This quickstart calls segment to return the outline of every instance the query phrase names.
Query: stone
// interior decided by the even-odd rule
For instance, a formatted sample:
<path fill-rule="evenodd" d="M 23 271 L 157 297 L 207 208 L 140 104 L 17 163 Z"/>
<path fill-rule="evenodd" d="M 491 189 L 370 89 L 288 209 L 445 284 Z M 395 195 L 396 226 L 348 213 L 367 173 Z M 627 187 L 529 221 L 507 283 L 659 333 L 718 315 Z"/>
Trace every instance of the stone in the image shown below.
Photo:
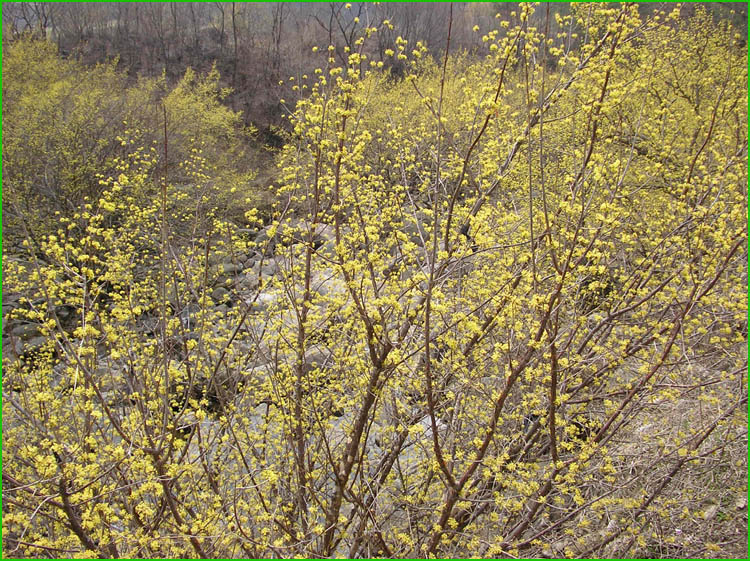
<path fill-rule="evenodd" d="M 234 275 L 240 273 L 243 269 L 243 265 L 238 264 L 229 262 L 226 262 L 219 265 L 218 269 L 219 273 L 223 273 L 225 275 Z"/>
<path fill-rule="evenodd" d="M 335 244 L 335 240 L 329 240 L 322 244 L 316 251 L 325 258 L 331 260 L 336 260 Z"/>
<path fill-rule="evenodd" d="M 308 372 L 318 368 L 330 367 L 332 359 L 330 353 L 323 352 L 315 350 L 316 351 L 307 351 L 305 358 L 304 369 Z"/>
<path fill-rule="evenodd" d="M 247 300 L 247 304 L 252 304 L 253 308 L 259 311 L 263 311 L 267 309 L 277 301 L 277 297 L 271 294 L 265 293 L 257 294 L 257 298 L 254 297 Z"/>
<path fill-rule="evenodd" d="M 257 234 L 257 230 L 249 228 L 241 228 L 237 230 L 237 235 L 241 240 L 246 241 L 251 241 Z"/>
<path fill-rule="evenodd" d="M 332 269 L 325 269 L 315 276 L 312 283 L 312 289 L 320 295 L 323 296 L 327 296 L 333 294 L 341 294 L 346 291 L 346 287 L 343 281 L 336 275 Z"/>
<path fill-rule="evenodd" d="M 251 290 L 255 290 L 259 285 L 259 276 L 255 271 L 251 270 L 246 270 L 241 276 L 237 284 L 240 289 Z"/>
<path fill-rule="evenodd" d="M 195 325 L 197 321 L 196 316 L 201 310 L 201 306 L 195 302 L 188 303 L 179 313 L 178 316 L 180 319 L 182 324 L 185 328 L 189 329 Z"/>
<path fill-rule="evenodd" d="M 327 224 L 318 224 L 316 230 L 315 234 L 315 238 L 320 240 L 327 241 L 335 241 L 335 229 L 333 225 Z"/>
<path fill-rule="evenodd" d="M 55 313 L 60 320 L 64 321 L 70 318 L 75 314 L 76 310 L 73 306 L 65 305 L 55 306 Z"/>
<path fill-rule="evenodd" d="M 66 329 L 70 329 L 78 323 L 80 310 L 72 305 L 60 305 L 55 307 L 55 313 L 62 327 Z M 110 309 L 114 307 L 114 304 L 110 304 Z"/>
<path fill-rule="evenodd" d="M 264 253 L 266 255 L 271 255 L 274 253 L 277 242 L 277 238 L 270 239 L 269 233 L 270 226 L 266 226 L 256 235 L 254 242 L 257 246 L 257 251 Z"/>
<path fill-rule="evenodd" d="M 11 304 L 17 304 L 12 307 L 18 307 L 18 303 L 21 297 L 21 293 L 7 293 L 2 295 L 3 302 L 3 306 Z"/>
<path fill-rule="evenodd" d="M 7 339 L 3 339 L 2 355 L 4 358 L 9 357 L 17 357 L 21 355 L 23 351 L 24 344 L 21 340 L 17 338 Z"/>
<path fill-rule="evenodd" d="M 229 293 L 228 289 L 222 286 L 218 286 L 212 291 L 211 296 L 214 301 L 218 303 L 226 303 L 229 299 Z"/>
<path fill-rule="evenodd" d="M 403 226 L 403 232 L 408 236 L 410 241 L 420 246 L 429 239 L 429 232 L 432 221 L 423 210 L 418 210 L 415 214 L 408 213 Z"/>
<path fill-rule="evenodd" d="M 278 264 L 273 260 L 267 260 L 263 265 L 260 271 L 262 277 L 266 278 L 271 277 L 277 274 L 278 270 Z"/>
<path fill-rule="evenodd" d="M 30 323 L 23 323 L 12 327 L 11 334 L 23 340 L 29 340 L 39 335 L 39 330 L 38 325 Z"/>

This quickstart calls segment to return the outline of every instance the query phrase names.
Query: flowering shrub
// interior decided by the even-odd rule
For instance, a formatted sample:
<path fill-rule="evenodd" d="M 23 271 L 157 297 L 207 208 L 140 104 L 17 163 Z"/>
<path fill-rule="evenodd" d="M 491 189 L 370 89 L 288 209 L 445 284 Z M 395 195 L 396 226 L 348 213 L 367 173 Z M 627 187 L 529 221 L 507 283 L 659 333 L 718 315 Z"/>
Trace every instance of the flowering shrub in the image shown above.
<path fill-rule="evenodd" d="M 477 62 L 460 56 L 432 62 L 423 46 L 397 41 L 393 55 L 404 58 L 407 75 L 399 83 L 353 51 L 345 68 L 330 60 L 307 84 L 310 94 L 290 115 L 294 135 L 280 156 L 274 221 L 249 237 L 208 205 L 188 205 L 177 186 L 163 182 L 162 199 L 144 204 L 129 194 L 146 188 L 157 154 L 135 151 L 112 179 L 24 261 L 4 258 L 4 292 L 22 295 L 10 321 L 41 334 L 38 346 L 3 355 L 3 549 L 12 555 L 207 557 L 356 556 L 661 556 L 728 555 L 747 538 L 734 513 L 746 492 L 747 56 L 730 29 L 715 26 L 703 13 L 686 22 L 675 12 L 642 21 L 634 5 L 574 5 L 558 36 L 546 36 L 528 22 L 534 7 L 523 3 L 517 16 L 486 35 L 487 57 Z M 197 154 L 184 167 L 202 171 L 203 161 Z M 194 184 L 211 185 L 208 175 L 199 171 Z M 262 227 L 252 209 L 245 220 Z"/>

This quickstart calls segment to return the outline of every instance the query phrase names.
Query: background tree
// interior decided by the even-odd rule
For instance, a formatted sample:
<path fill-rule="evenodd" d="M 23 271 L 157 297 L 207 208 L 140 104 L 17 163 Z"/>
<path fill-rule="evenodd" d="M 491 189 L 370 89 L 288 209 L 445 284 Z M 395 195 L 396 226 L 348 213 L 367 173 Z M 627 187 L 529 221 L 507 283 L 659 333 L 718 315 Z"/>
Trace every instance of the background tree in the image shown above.
<path fill-rule="evenodd" d="M 27 2 L 8 4 L 2 12 L 6 39 L 32 30 L 56 42 L 61 53 L 91 65 L 116 58 L 132 78 L 141 75 L 157 77 L 166 69 L 169 84 L 180 79 L 188 67 L 206 73 L 215 62 L 227 85 L 234 89 L 234 94 L 227 98 L 233 109 L 245 111 L 247 121 L 262 130 L 270 125 L 278 127 L 283 123 L 278 99 L 297 100 L 289 84 L 279 87 L 278 80 L 311 73 L 318 63 L 309 51 L 312 46 L 334 44 L 343 51 L 354 17 L 358 16 L 360 29 L 364 24 L 381 29 L 377 39 L 378 59 L 387 64 L 397 62 L 382 55 L 400 35 L 412 45 L 419 41 L 425 42 L 433 56 L 439 57 L 445 46 L 447 5 L 430 11 L 395 3 L 371 4 L 354 2 L 348 10 L 344 4 L 334 5 L 341 27 L 331 17 L 331 7 L 326 4 L 286 3 L 283 9 L 271 3 L 170 3 L 154 7 L 136 4 L 129 6 L 119 3 L 87 3 L 57 4 Z M 483 32 L 494 27 L 495 14 L 507 20 L 516 7 L 508 3 L 481 4 L 461 4 L 454 5 L 451 53 L 474 52 L 480 45 L 479 37 L 470 30 L 477 24 Z M 730 20 L 742 34 L 746 34 L 747 6 L 741 3 L 702 3 L 716 21 Z M 551 4 L 549 33 L 559 32 L 554 14 L 566 15 L 570 8 L 564 4 Z M 639 4 L 641 17 L 649 17 L 658 5 Z M 532 24 L 542 30 L 540 11 L 532 16 Z M 685 5 L 680 16 L 686 18 L 693 14 L 694 7 Z M 391 21 L 395 31 L 380 28 L 383 20 Z M 274 27 L 274 19 L 283 13 L 284 26 Z M 579 38 L 569 37 L 574 46 Z M 326 25 L 319 26 L 316 17 Z"/>
<path fill-rule="evenodd" d="M 51 43 L 25 38 L 4 48 L 4 66 L 3 211 L 5 220 L 3 231 L 5 243 L 13 246 L 24 234 L 24 229 L 38 242 L 38 236 L 56 230 L 56 211 L 68 217 L 85 201 L 97 199 L 103 190 L 101 179 L 115 172 L 120 161 L 137 146 L 147 151 L 164 137 L 160 126 L 162 102 L 167 112 L 167 132 L 170 138 L 170 165 L 174 180 L 189 190 L 190 178 L 184 176 L 176 165 L 194 150 L 202 150 L 210 159 L 217 178 L 228 191 L 233 188 L 243 192 L 242 202 L 253 194 L 248 190 L 252 175 L 247 158 L 246 138 L 252 131 L 244 126 L 240 115 L 221 104 L 228 92 L 219 85 L 219 76 L 215 69 L 202 77 L 189 70 L 171 90 L 164 79 L 142 79 L 132 85 L 125 74 L 117 71 L 114 64 L 99 65 L 90 69 L 73 60 L 62 60 Z M 151 196 L 151 189 L 142 196 Z"/>

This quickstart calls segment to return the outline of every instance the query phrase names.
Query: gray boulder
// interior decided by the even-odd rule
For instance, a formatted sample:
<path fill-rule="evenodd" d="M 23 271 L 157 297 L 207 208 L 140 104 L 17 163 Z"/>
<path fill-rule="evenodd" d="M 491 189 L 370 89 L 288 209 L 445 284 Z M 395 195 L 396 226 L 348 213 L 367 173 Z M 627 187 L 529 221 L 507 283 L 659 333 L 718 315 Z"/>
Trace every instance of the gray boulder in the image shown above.
<path fill-rule="evenodd" d="M 211 298 L 218 303 L 224 303 L 228 302 L 230 298 L 228 289 L 222 286 L 218 286 L 213 290 L 211 294 Z"/>
<path fill-rule="evenodd" d="M 242 290 L 254 290 L 258 288 L 259 284 L 259 275 L 251 269 L 245 271 L 240 277 L 237 284 L 238 288 Z"/>
<path fill-rule="evenodd" d="M 244 265 L 239 263 L 224 262 L 220 264 L 217 268 L 217 273 L 225 275 L 235 275 L 243 271 Z"/>
<path fill-rule="evenodd" d="M 266 260 L 263 265 L 264 266 L 260 269 L 260 273 L 263 278 L 271 277 L 277 274 L 279 269 L 278 265 L 275 260 Z"/>
<path fill-rule="evenodd" d="M 16 337 L 22 340 L 26 341 L 31 339 L 40 335 L 39 326 L 35 324 L 29 323 L 22 323 L 17 325 L 11 329 L 11 334 Z"/>
<path fill-rule="evenodd" d="M 278 236 L 271 237 L 269 234 L 270 226 L 266 226 L 256 235 L 254 242 L 257 246 L 257 251 L 267 255 L 271 255 L 274 253 L 278 240 Z"/>

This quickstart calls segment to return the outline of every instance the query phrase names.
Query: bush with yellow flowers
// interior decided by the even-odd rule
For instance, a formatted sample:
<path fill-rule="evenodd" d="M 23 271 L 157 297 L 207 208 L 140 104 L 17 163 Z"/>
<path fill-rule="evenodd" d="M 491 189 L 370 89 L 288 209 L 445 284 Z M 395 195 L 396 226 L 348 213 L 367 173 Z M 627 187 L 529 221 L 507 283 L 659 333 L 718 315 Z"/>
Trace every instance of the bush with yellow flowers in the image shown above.
<path fill-rule="evenodd" d="M 280 154 L 274 220 L 250 236 L 228 223 L 208 204 L 180 205 L 181 189 L 162 177 L 160 196 L 145 205 L 129 197 L 157 166 L 156 155 L 135 151 L 93 198 L 25 258 L 4 259 L 4 289 L 21 296 L 13 314 L 19 337 L 32 328 L 42 340 L 3 360 L 3 549 L 7 555 L 209 557 L 633 557 L 732 556 L 746 547 L 747 440 L 747 50 L 729 26 L 715 24 L 703 11 L 684 19 L 678 9 L 642 19 L 634 5 L 574 4 L 552 35 L 531 24 L 534 5 L 524 4 L 486 36 L 487 51 L 481 61 L 462 55 L 432 61 L 424 47 L 398 40 L 391 53 L 407 68 L 402 80 L 367 60 L 365 34 L 343 68 L 329 57 L 306 86 L 310 93 L 291 114 L 292 140 Z M 197 171 L 196 185 L 212 185 L 207 175 Z M 184 164 L 200 170 L 200 154 Z M 256 210 L 245 219 L 259 229 Z"/>
<path fill-rule="evenodd" d="M 173 181 L 194 197 L 200 198 L 193 182 L 178 164 L 187 160 L 195 152 L 203 155 L 214 179 L 223 186 L 211 204 L 237 214 L 235 200 L 256 197 L 249 186 L 255 172 L 245 163 L 249 158 L 247 140 L 254 131 L 244 126 L 241 114 L 226 107 L 221 101 L 229 92 L 219 86 L 219 73 L 214 69 L 204 76 L 189 70 L 175 86 L 168 84 L 165 77 L 131 79 L 117 68 L 117 60 L 89 68 L 72 58 L 62 58 L 53 43 L 26 37 L 3 44 L 3 236 L 6 244 L 14 244 L 27 233 L 37 242 L 40 236 L 54 232 L 57 225 L 56 212 L 69 217 L 87 197 L 93 201 L 102 194 L 101 178 L 117 173 L 117 163 L 138 148 L 149 150 L 157 146 L 162 154 L 165 132 L 169 142 L 163 165 L 168 166 Z M 146 200 L 154 191 L 147 182 L 142 194 Z"/>

